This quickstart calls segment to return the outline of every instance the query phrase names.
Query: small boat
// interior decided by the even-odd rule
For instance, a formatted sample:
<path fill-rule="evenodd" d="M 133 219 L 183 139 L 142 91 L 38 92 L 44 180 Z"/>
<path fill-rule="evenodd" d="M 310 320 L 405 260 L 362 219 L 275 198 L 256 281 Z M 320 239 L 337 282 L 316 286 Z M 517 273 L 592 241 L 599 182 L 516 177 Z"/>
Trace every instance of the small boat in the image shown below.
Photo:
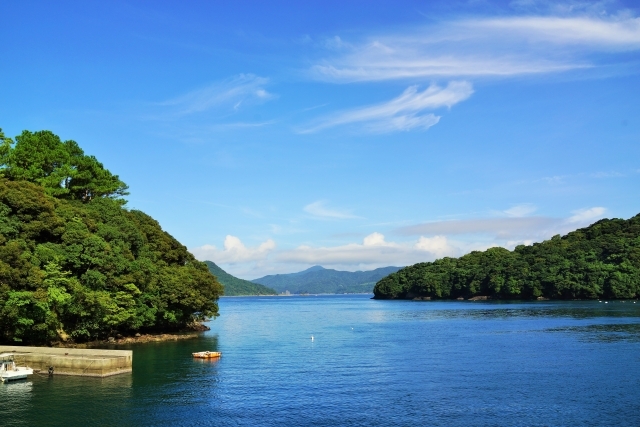
<path fill-rule="evenodd" d="M 221 352 L 202 351 L 204 352 L 198 352 L 192 353 L 192 354 L 194 358 L 205 359 L 210 359 L 217 358 L 221 357 Z"/>
<path fill-rule="evenodd" d="M 33 369 L 28 367 L 22 367 L 16 366 L 14 359 L 14 354 L 10 353 L 4 353 L 0 355 L 0 379 L 2 382 L 6 382 L 15 380 L 26 379 L 28 375 L 33 375 Z"/>

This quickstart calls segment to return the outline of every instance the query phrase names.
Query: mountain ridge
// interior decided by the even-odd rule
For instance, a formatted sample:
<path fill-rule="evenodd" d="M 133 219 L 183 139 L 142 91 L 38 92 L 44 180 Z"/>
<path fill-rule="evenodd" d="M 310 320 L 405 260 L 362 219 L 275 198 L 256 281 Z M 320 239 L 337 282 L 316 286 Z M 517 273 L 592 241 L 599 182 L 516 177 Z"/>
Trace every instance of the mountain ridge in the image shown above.
<path fill-rule="evenodd" d="M 276 295 L 276 291 L 263 285 L 235 277 L 225 271 L 212 261 L 204 261 L 210 271 L 224 287 L 224 295 L 229 296 L 271 295 Z"/>
<path fill-rule="evenodd" d="M 352 272 L 329 269 L 316 265 L 300 272 L 284 274 L 269 275 L 252 280 L 252 282 L 273 288 L 280 293 L 287 291 L 295 294 L 306 293 L 316 294 L 321 293 L 329 294 L 338 293 L 371 293 L 376 282 L 384 277 L 401 269 L 402 267 L 389 266 L 367 271 L 360 271 Z"/>

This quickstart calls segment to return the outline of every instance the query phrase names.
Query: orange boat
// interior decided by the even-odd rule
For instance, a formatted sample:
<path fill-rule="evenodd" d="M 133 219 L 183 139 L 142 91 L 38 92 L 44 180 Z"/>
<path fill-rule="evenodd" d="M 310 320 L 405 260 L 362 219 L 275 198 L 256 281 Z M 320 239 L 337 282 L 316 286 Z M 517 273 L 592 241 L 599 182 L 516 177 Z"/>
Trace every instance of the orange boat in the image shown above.
<path fill-rule="evenodd" d="M 192 354 L 194 358 L 205 359 L 210 359 L 217 358 L 221 357 L 221 352 L 202 351 L 204 352 L 200 352 L 192 353 Z"/>

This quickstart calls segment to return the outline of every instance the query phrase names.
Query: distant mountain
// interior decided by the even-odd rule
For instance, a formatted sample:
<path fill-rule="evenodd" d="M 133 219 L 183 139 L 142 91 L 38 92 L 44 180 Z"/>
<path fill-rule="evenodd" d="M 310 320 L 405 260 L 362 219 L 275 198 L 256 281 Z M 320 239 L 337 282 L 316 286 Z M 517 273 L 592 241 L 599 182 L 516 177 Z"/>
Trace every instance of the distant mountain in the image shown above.
<path fill-rule="evenodd" d="M 273 288 L 280 293 L 288 290 L 292 293 L 310 293 L 314 294 L 325 293 L 368 293 L 372 292 L 375 283 L 384 277 L 399 270 L 402 267 L 384 267 L 369 271 L 358 271 L 354 272 L 342 271 L 331 269 L 326 269 L 320 266 L 315 266 L 297 273 L 270 275 L 253 280 L 253 282 Z"/>
<path fill-rule="evenodd" d="M 237 278 L 227 273 L 213 262 L 211 261 L 205 261 L 210 271 L 224 287 L 224 295 L 229 296 L 260 295 L 275 295 L 276 291 L 272 289 L 253 282 Z"/>

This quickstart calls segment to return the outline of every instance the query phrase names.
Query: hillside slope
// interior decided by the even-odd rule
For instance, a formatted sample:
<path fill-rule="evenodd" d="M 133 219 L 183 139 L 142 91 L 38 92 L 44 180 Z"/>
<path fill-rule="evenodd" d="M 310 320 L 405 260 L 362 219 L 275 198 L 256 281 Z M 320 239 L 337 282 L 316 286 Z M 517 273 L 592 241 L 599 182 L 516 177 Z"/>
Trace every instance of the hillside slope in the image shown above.
<path fill-rule="evenodd" d="M 238 278 L 228 273 L 211 261 L 204 261 L 210 271 L 224 287 L 224 296 L 237 296 L 260 295 L 277 295 L 276 291 L 272 289 L 262 285 Z"/>
<path fill-rule="evenodd" d="M 140 331 L 171 332 L 218 314 L 217 300 L 223 289 L 204 263 L 196 260 L 183 245 L 162 229 L 156 220 L 140 211 L 126 209 L 120 196 L 126 194 L 127 186 L 93 157 L 85 155 L 75 142 L 61 140 L 49 131 L 24 132 L 13 142 L 0 132 L 0 342 L 44 344 L 60 341 L 84 341 Z"/>
<path fill-rule="evenodd" d="M 384 267 L 369 271 L 358 271 L 354 272 L 342 271 L 331 269 L 326 269 L 320 266 L 315 266 L 297 273 L 286 274 L 270 275 L 253 280 L 253 282 L 268 286 L 279 292 L 288 291 L 292 293 L 324 293 L 328 294 L 337 293 L 370 293 L 377 281 L 389 274 L 398 271 L 401 267 Z"/>
<path fill-rule="evenodd" d="M 538 298 L 561 299 L 617 299 L 638 298 L 640 294 L 640 214 L 627 220 L 619 219 L 603 219 L 588 227 L 529 246 L 520 245 L 512 251 L 497 247 L 482 252 L 476 251 L 459 258 L 445 258 L 404 268 L 380 280 L 373 289 L 375 298 L 382 299 L 429 297 L 435 299 L 467 298 L 481 296 L 498 299 L 531 299 Z"/>

